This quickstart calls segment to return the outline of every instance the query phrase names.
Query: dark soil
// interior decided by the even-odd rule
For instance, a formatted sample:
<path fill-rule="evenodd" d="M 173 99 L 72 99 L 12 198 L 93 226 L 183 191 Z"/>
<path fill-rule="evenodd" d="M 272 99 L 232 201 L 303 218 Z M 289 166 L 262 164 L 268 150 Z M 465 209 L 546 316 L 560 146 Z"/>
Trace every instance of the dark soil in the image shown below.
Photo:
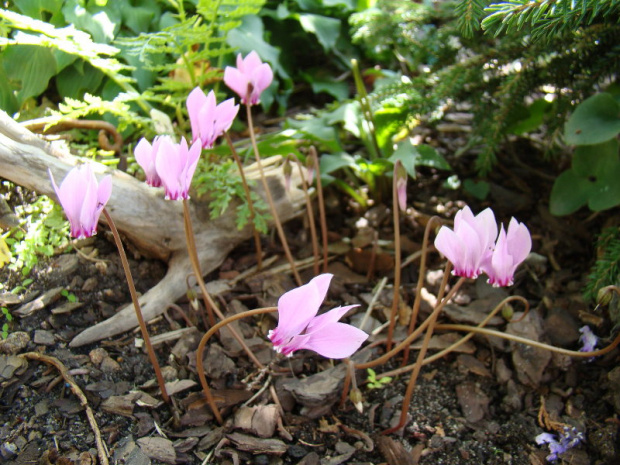
<path fill-rule="evenodd" d="M 272 381 L 284 410 L 283 427 L 276 429 L 269 447 L 254 425 L 243 430 L 235 413 L 243 402 L 267 384 L 266 373 L 259 373 L 244 353 L 235 353 L 223 341 L 211 340 L 205 364 L 227 422 L 221 429 L 202 400 L 199 384 L 175 394 L 171 404 L 162 403 L 145 350 L 136 346 L 136 330 L 91 346 L 70 348 L 68 344 L 78 332 L 107 318 L 131 300 L 114 247 L 104 230 L 82 252 L 97 251 L 97 256 L 89 260 L 73 254 L 54 257 L 33 270 L 34 283 L 28 288 L 27 299 L 59 286 L 73 293 L 82 306 L 64 313 L 57 312 L 68 300 L 63 296 L 26 317 L 16 317 L 9 331 L 14 335 L 23 332 L 24 343 L 0 356 L 0 462 L 12 464 L 43 464 L 96 463 L 95 437 L 84 408 L 53 366 L 28 358 L 20 364 L 19 354 L 34 352 L 49 355 L 63 363 L 85 394 L 111 458 L 109 463 L 314 464 L 543 464 L 549 451 L 535 443 L 535 437 L 546 430 L 540 420 L 545 412 L 553 423 L 573 426 L 584 434 L 585 441 L 562 456 L 557 463 L 584 464 L 620 464 L 618 433 L 620 405 L 620 377 L 617 350 L 594 361 L 554 356 L 533 376 L 524 373 L 532 366 L 515 363 L 515 347 L 482 337 L 473 338 L 469 350 L 451 354 L 423 368 L 409 410 L 409 421 L 400 434 L 383 436 L 379 433 L 397 422 L 409 375 L 400 375 L 376 390 L 365 385 L 366 372 L 358 373 L 364 408 L 360 414 L 349 401 L 339 407 L 340 388 L 330 391 L 319 405 L 304 405 L 283 386 L 291 379 L 309 377 L 333 365 L 315 354 L 303 351 L 286 360 L 276 359 L 265 337 L 276 321 L 270 317 L 245 322 L 240 329 L 261 361 L 272 362 Z M 467 201 L 475 212 L 492 205 L 499 220 L 506 222 L 513 215 L 528 225 L 534 237 L 534 257 L 521 267 L 510 293 L 524 296 L 532 306 L 531 328 L 541 323 L 541 340 L 572 349 L 579 349 L 577 328 L 597 317 L 601 325 L 592 329 L 604 339 L 599 346 L 608 344 L 610 322 L 581 299 L 581 290 L 594 254 L 591 245 L 605 218 L 584 222 L 586 213 L 560 219 L 549 216 L 545 207 L 550 184 L 520 165 L 505 164 L 506 170 L 491 177 L 491 196 L 485 205 L 468 198 L 457 200 L 453 192 L 442 189 L 442 177 L 430 170 L 409 186 L 411 208 L 401 223 L 401 234 L 409 240 L 405 257 L 419 248 L 427 216 L 438 212 L 448 218 Z M 390 245 L 380 248 L 373 277 L 366 280 L 370 242 L 359 250 L 336 256 L 329 268 L 336 276 L 325 306 L 360 303 L 365 310 L 369 294 L 383 275 L 392 280 Z M 391 212 L 380 204 L 361 214 L 334 191 L 327 196 L 332 209 L 328 221 L 333 245 L 345 238 L 362 237 L 354 224 L 363 216 L 382 242 L 392 240 Z M 289 277 L 267 272 L 238 282 L 232 291 L 218 296 L 220 304 L 229 311 L 273 305 L 280 294 L 294 286 Z M 157 354 L 168 378 L 197 381 L 194 352 L 204 326 L 187 301 L 178 302 L 198 331 L 156 346 Z M 144 293 L 165 274 L 165 264 L 144 258 L 134 251 L 131 266 L 139 291 Z M 252 242 L 239 247 L 210 279 L 231 279 L 253 264 Z M 457 296 L 456 305 L 467 310 L 477 303 L 487 312 L 494 306 L 484 302 L 485 285 L 471 282 Z M 290 222 L 286 228 L 297 258 L 309 256 L 308 235 L 302 220 Z M 148 326 L 152 336 L 189 326 L 178 311 L 171 310 Z M 418 272 L 416 261 L 403 272 L 403 299 L 411 307 Z M 431 256 L 426 288 L 435 293 L 443 264 L 435 253 Z M 386 289 L 372 315 L 378 323 L 385 321 L 393 290 Z M 20 278 L 4 268 L 0 275 L 8 290 Z M 249 406 L 274 404 L 267 388 Z M 375 371 L 379 374 L 400 367 L 400 355 Z M 267 255 L 280 254 L 279 246 L 264 238 Z M 5 305 L 15 312 L 23 303 Z M 371 358 L 385 350 L 379 343 Z M 384 339 L 385 332 L 370 339 Z M 423 305 L 421 318 L 429 314 Z M 440 320 L 453 322 L 446 314 Z M 306 270 L 304 281 L 313 276 Z"/>

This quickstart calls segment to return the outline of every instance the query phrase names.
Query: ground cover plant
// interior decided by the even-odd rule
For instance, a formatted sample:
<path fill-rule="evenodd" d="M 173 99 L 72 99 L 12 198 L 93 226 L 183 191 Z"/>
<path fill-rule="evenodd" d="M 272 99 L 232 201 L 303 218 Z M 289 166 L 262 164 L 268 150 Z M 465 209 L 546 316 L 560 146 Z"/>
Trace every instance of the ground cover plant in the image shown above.
<path fill-rule="evenodd" d="M 0 171 L 2 190 L 0 389 L 0 457 L 8 463 L 392 463 L 616 463 L 619 458 L 618 288 L 616 194 L 618 115 L 614 78 L 617 2 L 443 2 L 433 6 L 404 2 L 293 1 L 279 3 L 247 1 L 58 1 L 53 6 L 16 1 L 0 10 L 2 71 L 6 75 L 0 119 Z"/>

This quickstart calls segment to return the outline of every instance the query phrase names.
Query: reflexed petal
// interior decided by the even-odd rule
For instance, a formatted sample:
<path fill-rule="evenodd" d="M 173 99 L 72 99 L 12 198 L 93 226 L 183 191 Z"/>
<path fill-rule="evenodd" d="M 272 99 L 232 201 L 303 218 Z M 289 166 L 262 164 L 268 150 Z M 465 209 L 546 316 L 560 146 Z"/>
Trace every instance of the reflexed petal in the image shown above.
<path fill-rule="evenodd" d="M 531 236 L 527 227 L 523 223 L 519 223 L 515 218 L 511 218 L 508 228 L 507 237 L 508 246 L 515 263 L 519 264 L 527 257 L 531 250 L 532 244 Z"/>
<path fill-rule="evenodd" d="M 200 112 L 207 102 L 207 98 L 204 92 L 199 87 L 195 87 L 190 93 L 187 98 L 186 103 L 192 131 L 192 140 L 196 140 L 200 135 Z"/>
<path fill-rule="evenodd" d="M 368 337 L 366 333 L 348 324 L 342 323 L 333 323 L 323 326 L 321 330 L 308 335 L 301 341 L 294 341 L 295 350 L 302 349 L 307 349 L 312 350 L 325 357 L 330 358 L 339 359 L 349 357 L 355 352 Z"/>
<path fill-rule="evenodd" d="M 184 168 L 183 163 L 185 161 L 180 159 L 178 145 L 174 144 L 169 138 L 165 138 L 160 143 L 159 152 L 156 161 L 156 166 L 157 172 L 162 182 L 165 192 L 166 199 L 177 200 L 180 194 L 180 183 L 179 179 Z"/>
<path fill-rule="evenodd" d="M 258 68 L 262 65 L 262 61 L 256 51 L 251 51 L 242 61 L 242 65 L 240 69 L 243 73 L 247 75 L 251 74 Z M 239 57 L 241 56 L 239 53 L 237 62 L 239 65 Z"/>
<path fill-rule="evenodd" d="M 491 269 L 485 270 L 485 271 L 489 277 L 489 282 L 495 286 L 504 286 L 512 284 L 513 280 L 514 272 L 516 268 L 513 258 L 509 253 L 507 240 L 505 231 L 502 225 L 492 257 L 491 264 Z"/>
<path fill-rule="evenodd" d="M 338 322 L 347 312 L 353 308 L 360 306 L 358 305 L 348 305 L 350 306 L 338 307 L 333 309 L 329 311 L 317 316 L 311 320 L 306 329 L 306 333 L 309 334 L 320 331 L 325 326 L 329 324 Z"/>
<path fill-rule="evenodd" d="M 98 202 L 102 209 L 106 205 L 111 195 L 112 187 L 112 179 L 110 175 L 103 178 L 99 184 L 98 191 Z"/>
<path fill-rule="evenodd" d="M 248 95 L 248 79 L 239 69 L 227 66 L 224 73 L 224 81 L 227 86 L 232 90 L 238 94 L 240 98 L 242 103 L 246 103 Z"/>

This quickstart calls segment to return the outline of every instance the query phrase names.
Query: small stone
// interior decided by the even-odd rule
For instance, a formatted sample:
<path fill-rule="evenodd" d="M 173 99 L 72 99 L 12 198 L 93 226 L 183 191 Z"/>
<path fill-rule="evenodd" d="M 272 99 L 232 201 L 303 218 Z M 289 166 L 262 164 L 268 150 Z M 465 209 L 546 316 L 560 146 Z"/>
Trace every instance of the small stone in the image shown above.
<path fill-rule="evenodd" d="M 108 353 L 105 349 L 101 348 L 97 348 L 92 350 L 89 352 L 89 357 L 91 361 L 94 365 L 99 366 L 105 358 L 110 356 L 109 355 Z"/>
<path fill-rule="evenodd" d="M 161 371 L 162 375 L 165 381 L 173 381 L 177 379 L 178 379 L 178 370 L 171 366 L 167 365 L 163 367 L 162 366 Z"/>
<path fill-rule="evenodd" d="M 35 330 L 33 339 L 35 344 L 49 346 L 54 346 L 55 342 L 54 334 L 50 331 L 42 330 Z"/>
<path fill-rule="evenodd" d="M 82 291 L 88 292 L 92 292 L 93 291 L 97 288 L 98 284 L 98 279 L 95 277 L 91 277 L 87 279 L 86 280 L 82 287 Z"/>
<path fill-rule="evenodd" d="M 105 373 L 110 373 L 117 372 L 121 370 L 120 364 L 110 357 L 105 357 L 102 361 L 100 367 L 101 370 Z"/>
<path fill-rule="evenodd" d="M 0 339 L 0 353 L 14 355 L 20 352 L 25 349 L 31 339 L 27 332 L 16 331 L 9 334 L 6 339 Z"/>
<path fill-rule="evenodd" d="M 65 254 L 61 255 L 54 259 L 51 265 L 54 270 L 55 274 L 63 276 L 69 276 L 73 274 L 78 270 L 79 264 L 79 260 L 76 254 Z"/>
<path fill-rule="evenodd" d="M 308 454 L 307 450 L 303 447 L 298 445 L 293 445 L 289 447 L 287 451 L 287 455 L 293 459 L 300 459 L 304 457 Z"/>

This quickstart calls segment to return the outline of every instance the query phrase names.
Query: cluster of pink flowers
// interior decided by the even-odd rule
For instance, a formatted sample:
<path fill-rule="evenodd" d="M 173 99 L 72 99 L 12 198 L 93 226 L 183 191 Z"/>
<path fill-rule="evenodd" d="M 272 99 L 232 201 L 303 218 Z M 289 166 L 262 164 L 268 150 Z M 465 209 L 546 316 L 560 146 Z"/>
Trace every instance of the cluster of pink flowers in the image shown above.
<path fill-rule="evenodd" d="M 530 232 L 525 225 L 512 218 L 509 223 L 507 232 L 502 225 L 498 235 L 498 228 L 493 211 L 488 208 L 474 216 L 468 206 L 456 213 L 454 221 L 454 230 L 442 225 L 435 241 L 435 247 L 453 264 L 453 275 L 469 278 L 476 278 L 483 273 L 487 274 L 489 283 L 496 287 L 512 285 L 516 269 L 520 263 L 524 261 L 531 249 L 532 244 Z"/>

